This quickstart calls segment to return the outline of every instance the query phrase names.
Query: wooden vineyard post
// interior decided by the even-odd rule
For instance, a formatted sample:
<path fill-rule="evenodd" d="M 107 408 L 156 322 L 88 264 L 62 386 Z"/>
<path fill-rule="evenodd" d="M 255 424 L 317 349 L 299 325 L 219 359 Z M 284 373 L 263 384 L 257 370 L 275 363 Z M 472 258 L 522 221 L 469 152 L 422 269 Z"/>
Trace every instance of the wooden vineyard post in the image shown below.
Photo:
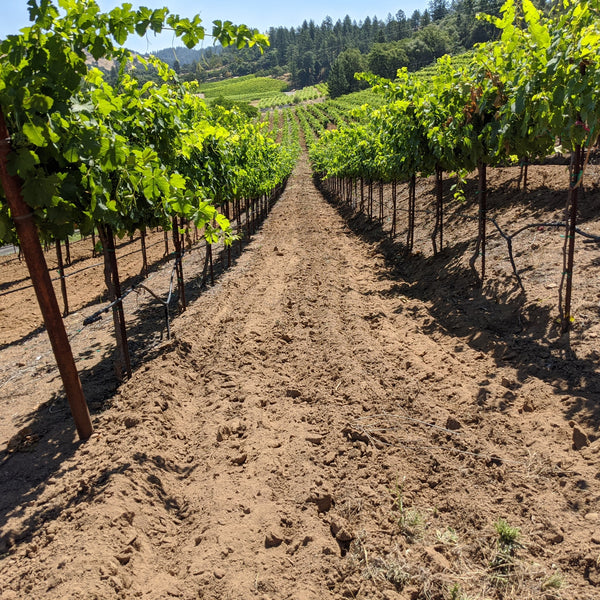
<path fill-rule="evenodd" d="M 141 233 L 140 242 L 141 240 L 142 263 L 142 270 L 144 279 L 148 278 L 148 264 L 147 260 L 146 239 L 147 234 L 145 229 L 142 229 L 140 233 Z"/>
<path fill-rule="evenodd" d="M 191 250 L 193 243 L 190 234 L 190 229 L 189 220 L 185 220 L 185 241 L 187 242 L 188 246 L 188 250 Z M 185 243 L 184 246 L 185 248 Z"/>
<path fill-rule="evenodd" d="M 132 372 L 129 351 L 124 314 L 121 298 L 121 290 L 115 251 L 114 238 L 112 228 L 108 225 L 98 224 L 98 230 L 103 248 L 105 265 L 104 263 L 105 280 L 109 294 L 109 299 L 113 304 L 112 309 L 117 347 L 121 360 L 120 362 L 121 368 L 118 373 L 118 377 L 122 378 L 124 372 L 129 378 Z"/>
<path fill-rule="evenodd" d="M 434 255 L 438 254 L 437 240 L 439 232 L 439 251 L 441 251 L 443 247 L 443 171 L 440 165 L 436 165 L 436 209 L 434 230 L 432 234 L 432 242 Z"/>
<path fill-rule="evenodd" d="M 236 199 L 236 207 L 237 207 L 236 211 L 237 215 L 236 220 L 237 226 L 238 246 L 240 256 L 242 252 L 242 239 L 243 233 L 241 219 L 241 200 L 238 196 Z"/>
<path fill-rule="evenodd" d="M 64 241 L 65 247 L 65 261 L 64 261 L 66 265 L 70 266 L 72 261 L 71 260 L 70 248 L 70 244 L 68 236 L 67 236 Z"/>
<path fill-rule="evenodd" d="M 561 325 L 561 330 L 563 334 L 569 331 L 571 324 L 571 306 L 572 284 L 574 265 L 575 241 L 578 206 L 578 191 L 581 184 L 581 180 L 583 173 L 583 162 L 584 154 L 581 145 L 577 145 L 575 150 L 573 166 L 569 191 L 567 222 L 565 237 L 565 244 L 563 275 L 560 287 L 560 293 L 562 296 L 563 282 L 565 286 L 564 303 L 564 307 L 561 311 L 562 320 Z"/>
<path fill-rule="evenodd" d="M 384 186 L 383 181 L 379 181 L 379 219 L 382 225 L 383 225 L 384 219 Z"/>
<path fill-rule="evenodd" d="M 164 257 L 168 257 L 169 253 L 169 247 L 168 234 L 166 230 L 164 230 L 164 242 L 165 248 Z"/>
<path fill-rule="evenodd" d="M 250 205 L 249 200 L 246 196 L 245 201 L 245 212 L 246 230 L 245 235 L 249 237 L 250 235 L 249 215 Z"/>
<path fill-rule="evenodd" d="M 361 175 L 360 182 L 360 203 L 359 210 L 360 212 L 364 212 L 364 179 Z"/>
<path fill-rule="evenodd" d="M 486 230 L 487 208 L 487 174 L 486 163 L 480 162 L 478 166 L 478 175 L 479 207 L 479 233 L 481 264 L 481 281 L 483 285 L 485 279 L 486 259 Z"/>
<path fill-rule="evenodd" d="M 477 193 L 479 197 L 479 208 L 478 221 L 479 225 L 476 245 L 474 253 L 469 262 L 471 268 L 479 280 L 479 284 L 482 285 L 485 278 L 486 256 L 486 230 L 487 208 L 487 182 L 486 178 L 487 174 L 486 164 L 483 162 L 479 162 L 477 167 L 478 169 L 478 188 Z M 481 277 L 477 275 L 475 264 L 479 256 L 481 256 Z"/>
<path fill-rule="evenodd" d="M 0 178 L 6 199 L 10 209 L 20 241 L 20 247 L 24 255 L 56 360 L 80 440 L 87 440 L 93 432 L 91 420 L 72 352 L 40 242 L 38 232 L 34 222 L 32 209 L 24 202 L 21 191 L 22 183 L 18 178 L 8 173 L 8 158 L 10 151 L 10 138 L 2 110 L 0 108 Z"/>
<path fill-rule="evenodd" d="M 56 238 L 56 251 L 58 266 L 58 271 L 60 278 L 61 291 L 63 299 L 64 306 L 64 310 L 63 315 L 67 316 L 69 312 L 68 300 L 65 277 L 64 274 L 64 265 L 63 260 L 60 240 Z"/>
<path fill-rule="evenodd" d="M 172 219 L 172 233 L 175 252 L 175 258 L 176 262 L 175 266 L 177 277 L 180 305 L 182 311 L 185 311 L 187 306 L 185 292 L 185 284 L 182 261 L 183 256 L 182 255 L 181 238 L 179 230 L 178 218 L 175 215 Z"/>
<path fill-rule="evenodd" d="M 443 249 L 444 234 L 444 209 L 443 186 L 443 169 L 438 165 L 439 173 L 439 182 L 437 194 L 438 194 L 438 198 L 437 198 L 439 210 L 438 214 L 439 216 L 439 239 L 440 251 L 444 250 Z"/>
<path fill-rule="evenodd" d="M 254 231 L 253 226 L 254 220 L 253 199 L 249 197 L 247 200 L 247 206 L 248 218 L 247 222 L 248 226 L 248 236 L 253 235 Z"/>
<path fill-rule="evenodd" d="M 407 253 L 412 252 L 414 243 L 415 216 L 416 206 L 416 175 L 414 174 L 410 177 L 409 186 L 408 215 L 408 220 L 407 243 L 406 247 Z"/>
<path fill-rule="evenodd" d="M 397 220 L 397 181 L 395 178 L 392 182 L 392 212 L 393 210 L 392 217 L 391 234 L 392 240 L 396 236 Z"/>
<path fill-rule="evenodd" d="M 210 271 L 211 282 L 211 286 L 214 286 L 214 268 L 213 261 L 212 244 L 207 244 L 207 251 L 209 259 Z"/>
<path fill-rule="evenodd" d="M 231 222 L 230 213 L 231 215 L 230 209 L 230 205 L 229 201 L 226 201 L 224 206 L 225 210 L 225 215 L 227 219 Z M 227 267 L 229 268 L 231 265 L 231 244 L 227 246 Z"/>

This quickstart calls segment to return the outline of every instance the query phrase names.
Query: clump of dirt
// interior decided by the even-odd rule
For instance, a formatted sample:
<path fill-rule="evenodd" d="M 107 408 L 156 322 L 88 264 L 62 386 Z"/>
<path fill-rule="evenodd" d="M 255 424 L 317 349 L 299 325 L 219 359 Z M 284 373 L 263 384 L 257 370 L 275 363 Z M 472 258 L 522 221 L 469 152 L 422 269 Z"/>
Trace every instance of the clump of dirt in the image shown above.
<path fill-rule="evenodd" d="M 436 599 L 480 597 L 499 599 L 595 599 L 600 581 L 598 364 L 592 335 L 600 326 L 599 312 L 585 306 L 597 302 L 598 246 L 579 246 L 575 302 L 576 322 L 570 340 L 558 335 L 548 283 L 556 281 L 556 257 L 560 255 L 559 232 L 540 230 L 517 251 L 527 295 L 516 289 L 499 240 L 493 237 L 489 254 L 493 277 L 479 290 L 467 266 L 476 226 L 450 207 L 445 251 L 435 258 L 429 249 L 428 223 L 422 221 L 412 256 L 401 255 L 382 227 L 327 201 L 311 184 L 308 164 L 303 156 L 279 203 L 235 266 L 173 323 L 174 340 L 155 343 L 154 357 L 139 368 L 94 417 L 96 432 L 87 443 L 77 443 L 60 396 L 21 420 L 29 428 L 3 457 L 0 467 L 0 598 L 292 598 Z M 497 209 L 499 222 L 507 228 L 520 218 L 549 218 L 530 169 L 530 192 Z M 431 183 L 425 180 L 418 191 L 422 207 L 432 204 Z M 505 169 L 492 184 L 510 190 L 513 171 Z M 598 219 L 590 214 L 584 225 L 598 232 Z M 593 188 L 586 192 L 590 205 L 599 201 Z"/>

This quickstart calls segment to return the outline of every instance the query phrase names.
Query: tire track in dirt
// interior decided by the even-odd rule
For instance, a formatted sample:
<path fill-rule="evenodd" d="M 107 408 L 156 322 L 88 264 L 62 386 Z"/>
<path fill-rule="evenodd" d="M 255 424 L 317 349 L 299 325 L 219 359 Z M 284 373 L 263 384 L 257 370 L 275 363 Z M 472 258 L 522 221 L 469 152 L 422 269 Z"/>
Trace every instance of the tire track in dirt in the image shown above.
<path fill-rule="evenodd" d="M 342 219 L 313 186 L 305 155 L 300 161 L 281 199 L 234 269 L 174 323 L 175 340 L 165 345 L 162 355 L 136 372 L 96 423 L 97 433 L 49 479 L 31 490 L 26 503 L 7 512 L 1 532 L 5 552 L 0 571 L 8 592 L 46 598 L 287 598 L 299 600 L 352 597 L 387 599 L 445 597 L 453 581 L 473 582 L 494 556 L 493 521 L 500 515 L 521 526 L 532 539 L 529 552 L 545 565 L 564 561 L 583 569 L 587 559 L 581 536 L 579 552 L 544 547 L 561 537 L 590 534 L 568 503 L 593 503 L 593 493 L 577 496 L 577 481 L 594 479 L 593 458 L 573 464 L 562 463 L 560 488 L 552 459 L 527 450 L 525 421 L 492 405 L 498 401 L 509 403 L 510 382 L 496 383 L 492 359 L 448 339 L 434 340 L 421 331 L 427 317 L 422 303 L 394 293 L 380 258 L 348 231 Z M 401 523 L 407 508 L 422 515 L 424 543 L 413 545 Z M 579 570 L 571 577 L 582 598 L 591 598 Z M 552 416 L 564 445 L 570 430 Z M 448 531 L 458 532 L 460 543 L 444 538 Z M 541 387 L 536 398 L 549 392 Z"/>

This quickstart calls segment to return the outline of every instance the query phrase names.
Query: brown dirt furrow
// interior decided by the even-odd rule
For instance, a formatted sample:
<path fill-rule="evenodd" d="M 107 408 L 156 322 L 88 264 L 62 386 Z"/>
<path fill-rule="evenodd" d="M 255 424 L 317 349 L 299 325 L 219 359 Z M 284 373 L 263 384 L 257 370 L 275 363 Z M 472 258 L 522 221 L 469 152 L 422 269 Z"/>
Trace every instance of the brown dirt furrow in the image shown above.
<path fill-rule="evenodd" d="M 600 582 L 598 495 L 598 443 L 592 433 L 579 451 L 572 448 L 577 424 L 568 422 L 553 384 L 538 377 L 520 378 L 516 368 L 446 332 L 429 332 L 428 303 L 400 292 L 375 247 L 357 238 L 313 185 L 304 156 L 274 210 L 234 268 L 215 287 L 198 299 L 174 325 L 175 338 L 121 387 L 108 409 L 96 418 L 96 435 L 63 457 L 66 447 L 44 437 L 32 450 L 30 462 L 41 470 L 26 475 L 27 455 L 14 453 L 0 465 L 3 489 L 13 489 L 0 502 L 0 598 L 93 598 L 322 599 L 573 598 L 593 600 Z M 501 545 L 501 519 L 520 530 L 519 540 Z"/>

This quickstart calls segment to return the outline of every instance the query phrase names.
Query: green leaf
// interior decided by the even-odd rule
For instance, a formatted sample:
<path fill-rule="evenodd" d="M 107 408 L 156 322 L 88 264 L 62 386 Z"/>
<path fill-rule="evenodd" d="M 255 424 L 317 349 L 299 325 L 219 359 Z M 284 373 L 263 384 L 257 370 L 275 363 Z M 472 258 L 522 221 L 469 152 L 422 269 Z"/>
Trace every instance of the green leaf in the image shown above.
<path fill-rule="evenodd" d="M 152 30 L 156 33 L 161 33 L 166 18 L 168 13 L 168 9 L 164 8 L 153 10 L 153 12 L 150 21 L 150 26 Z"/>
<path fill-rule="evenodd" d="M 29 173 L 31 173 L 40 162 L 38 155 L 32 150 L 24 148 L 20 148 L 19 150 L 10 154 L 10 173 L 13 175 L 17 175 L 24 179 L 28 177 Z"/>
<path fill-rule="evenodd" d="M 117 7 L 109 13 L 109 28 L 116 41 L 119 45 L 123 45 L 126 41 L 129 34 L 133 32 L 134 28 L 134 13 L 131 12 L 132 5 L 128 3 L 124 3 L 121 7 Z"/>
<path fill-rule="evenodd" d="M 72 145 L 62 152 L 64 157 L 69 163 L 77 163 L 80 159 L 79 151 L 77 145 Z"/>
<path fill-rule="evenodd" d="M 554 88 L 552 99 L 553 97 L 553 104 L 558 107 L 562 107 L 564 105 L 565 101 L 566 92 L 564 86 L 558 85 Z"/>
<path fill-rule="evenodd" d="M 106 153 L 104 154 L 102 163 L 104 167 L 109 170 L 115 169 L 122 165 L 126 164 L 127 158 L 125 147 L 119 140 L 109 143 Z"/>
<path fill-rule="evenodd" d="M 230 223 L 228 219 L 221 213 L 216 213 L 215 218 L 216 223 L 217 223 L 222 230 L 226 230 L 230 228 Z"/>
<path fill-rule="evenodd" d="M 520 115 L 524 111 L 525 97 L 523 90 L 519 90 L 516 97 L 515 101 L 511 105 L 511 111 L 516 114 Z"/>
<path fill-rule="evenodd" d="M 92 56 L 95 60 L 98 60 L 104 56 L 105 56 L 107 49 L 105 41 L 101 36 L 97 36 L 89 47 L 89 51 Z"/>
<path fill-rule="evenodd" d="M 44 136 L 45 131 L 43 127 L 35 125 L 30 122 L 24 124 L 22 129 L 24 134 L 31 143 L 39 147 L 43 147 L 47 145 L 45 134 Z"/>
<path fill-rule="evenodd" d="M 540 24 L 540 14 L 531 1 L 532 0 L 523 0 L 523 8 L 525 19 L 536 45 L 536 49 L 542 51 L 550 45 L 550 35 L 546 27 Z"/>
<path fill-rule="evenodd" d="M 175 173 L 171 175 L 170 182 L 171 186 L 177 189 L 185 189 L 186 187 L 186 180 L 183 176 L 178 173 Z"/>
<path fill-rule="evenodd" d="M 54 104 L 54 100 L 48 96 L 40 94 L 34 94 L 23 102 L 24 107 L 38 113 L 48 113 Z"/>
<path fill-rule="evenodd" d="M 146 198 L 150 200 L 158 199 L 165 195 L 167 195 L 169 191 L 169 182 L 168 180 L 160 169 L 157 168 L 153 170 L 148 169 L 143 180 L 143 191 Z"/>
<path fill-rule="evenodd" d="M 26 203 L 33 208 L 51 206 L 53 197 L 57 194 L 57 190 L 59 182 L 59 178 L 56 174 L 50 175 L 46 175 L 39 170 L 36 175 L 28 177 L 24 182 L 22 188 L 23 197 Z"/>
<path fill-rule="evenodd" d="M 4 245 L 5 243 L 9 243 L 12 239 L 12 231 L 13 225 L 11 220 L 5 215 L 0 214 L 0 245 Z"/>

